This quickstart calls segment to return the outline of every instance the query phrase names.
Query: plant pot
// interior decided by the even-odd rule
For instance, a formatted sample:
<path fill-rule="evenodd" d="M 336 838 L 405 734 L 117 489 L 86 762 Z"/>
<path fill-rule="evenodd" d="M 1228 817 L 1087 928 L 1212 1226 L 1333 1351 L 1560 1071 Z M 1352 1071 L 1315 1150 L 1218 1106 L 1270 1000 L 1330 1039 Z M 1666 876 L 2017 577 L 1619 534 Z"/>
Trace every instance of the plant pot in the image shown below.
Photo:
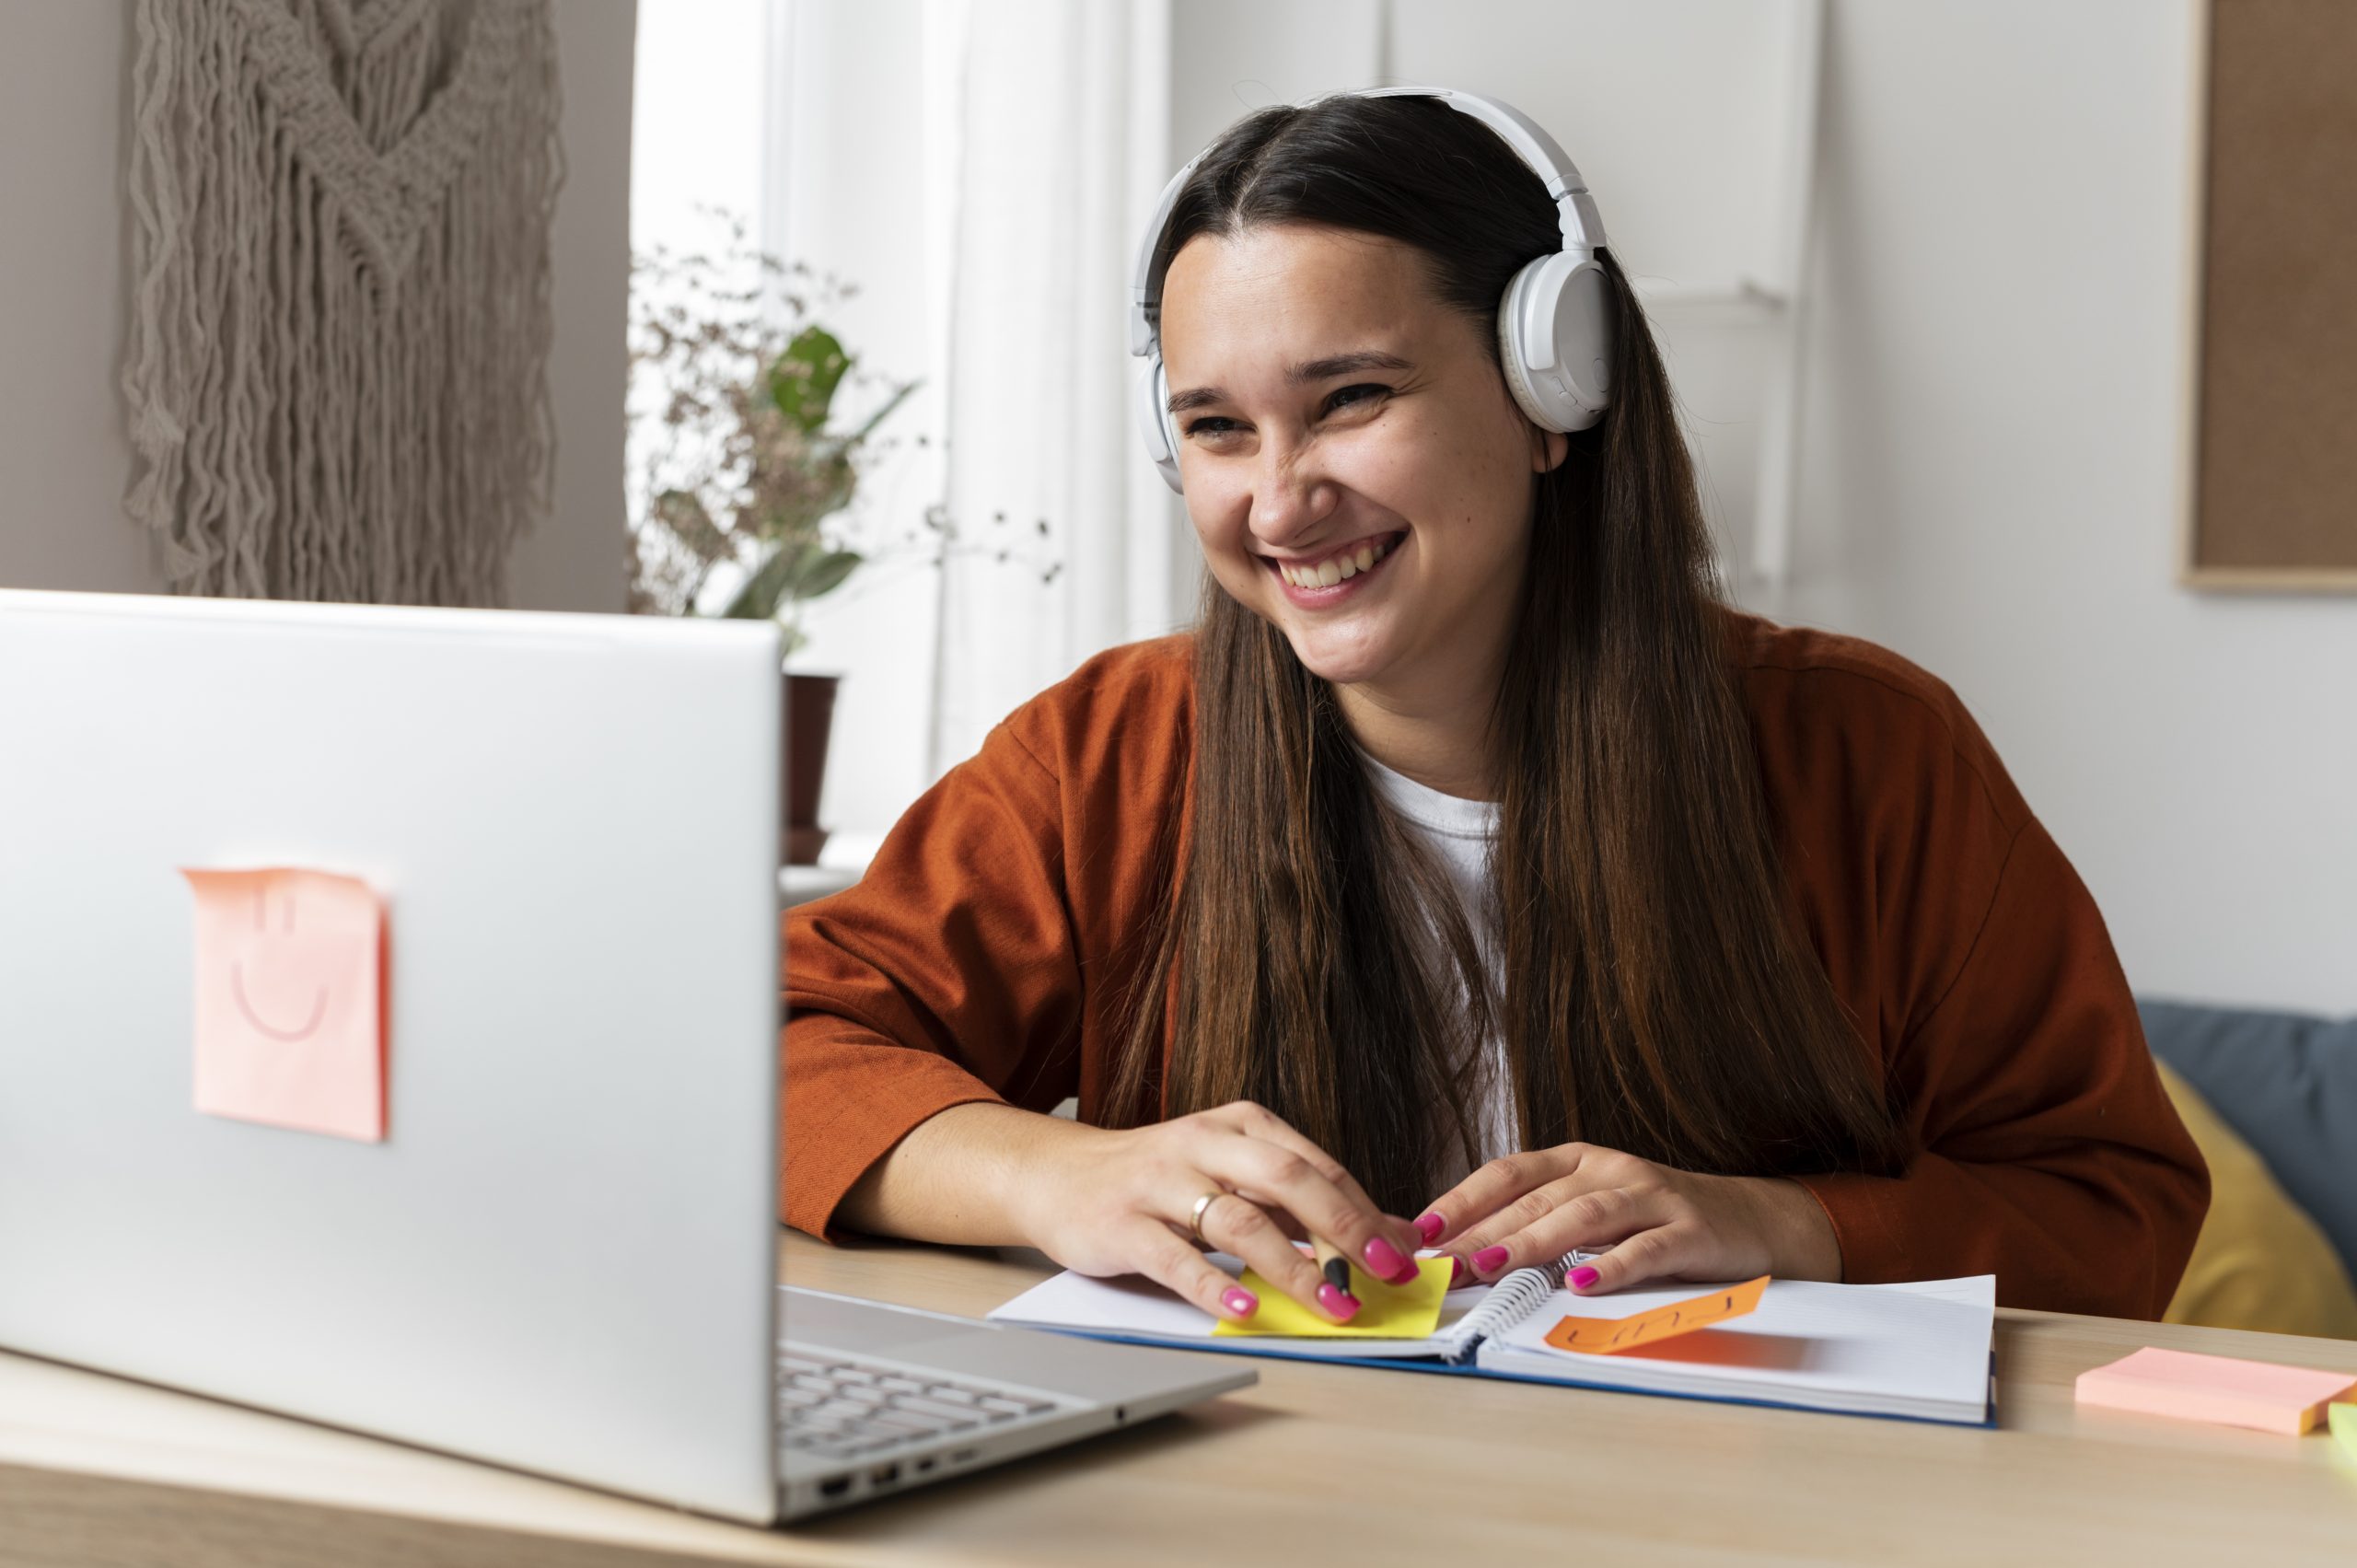
<path fill-rule="evenodd" d="M 786 673 L 784 687 L 784 753 L 783 831 L 784 865 L 814 865 L 829 833 L 817 823 L 832 714 L 841 676 Z"/>

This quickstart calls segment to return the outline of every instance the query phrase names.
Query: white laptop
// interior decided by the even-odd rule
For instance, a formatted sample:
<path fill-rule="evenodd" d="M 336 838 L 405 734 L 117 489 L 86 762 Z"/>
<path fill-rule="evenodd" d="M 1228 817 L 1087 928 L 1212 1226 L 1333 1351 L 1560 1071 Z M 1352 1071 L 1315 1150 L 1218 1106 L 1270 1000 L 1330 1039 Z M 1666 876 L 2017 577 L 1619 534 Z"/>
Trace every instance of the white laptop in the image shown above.
<path fill-rule="evenodd" d="M 757 1523 L 847 1504 L 1151 1416 L 1253 1379 L 1227 1360 L 1097 1344 L 776 1287 L 779 650 L 770 624 L 0 591 L 0 1345 Z M 375 907 L 378 944 L 319 927 Z"/>

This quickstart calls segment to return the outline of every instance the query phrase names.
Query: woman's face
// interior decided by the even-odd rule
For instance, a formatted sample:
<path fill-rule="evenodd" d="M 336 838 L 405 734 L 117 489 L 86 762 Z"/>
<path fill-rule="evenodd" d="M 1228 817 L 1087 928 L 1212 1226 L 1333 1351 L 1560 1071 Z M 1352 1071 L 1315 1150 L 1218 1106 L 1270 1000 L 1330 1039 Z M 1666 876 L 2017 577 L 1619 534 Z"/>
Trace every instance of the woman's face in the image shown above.
<path fill-rule="evenodd" d="M 1190 239 L 1171 261 L 1164 285 L 1160 331 L 1187 504 L 1212 573 L 1233 598 L 1283 631 L 1306 668 L 1337 685 L 1432 686 L 1431 676 L 1492 679 L 1512 623 L 1528 540 L 1535 474 L 1562 459 L 1565 436 L 1540 434 L 1516 406 L 1474 322 L 1436 297 L 1419 251 L 1394 240 L 1325 226 L 1284 225 Z"/>

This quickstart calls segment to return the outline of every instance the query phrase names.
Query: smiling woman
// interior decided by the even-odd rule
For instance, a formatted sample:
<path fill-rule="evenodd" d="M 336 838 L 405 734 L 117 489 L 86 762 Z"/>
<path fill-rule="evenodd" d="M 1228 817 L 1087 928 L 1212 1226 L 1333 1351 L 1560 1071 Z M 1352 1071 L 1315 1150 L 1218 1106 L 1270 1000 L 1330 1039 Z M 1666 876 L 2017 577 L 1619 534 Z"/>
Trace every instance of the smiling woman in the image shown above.
<path fill-rule="evenodd" d="M 1424 254 L 1403 241 L 1318 225 L 1272 221 L 1181 246 L 1171 259 L 1161 295 L 1160 336 L 1189 505 L 1212 574 L 1231 602 L 1284 633 L 1303 661 L 1365 720 L 1376 720 L 1373 694 L 1412 687 L 1451 704 L 1486 672 L 1493 688 L 1513 621 L 1478 609 L 1513 604 L 1527 553 L 1535 476 L 1562 459 L 1567 436 L 1535 442 L 1501 375 L 1487 319 L 1442 306 Z M 1341 565 L 1382 552 L 1388 570 L 1364 586 L 1345 587 Z M 1434 749 L 1474 759 L 1451 736 L 1416 726 Z M 1459 793 L 1488 798 L 1487 777 L 1459 777 Z M 1295 360 L 1336 343 L 1382 345 Z M 1459 732 L 1483 715 L 1457 709 Z"/>
<path fill-rule="evenodd" d="M 1875 1280 L 1994 1272 L 2008 1303 L 2150 1316 L 2167 1302 L 2205 1203 L 2206 1177 L 2155 1076 L 2098 912 L 1952 691 L 1886 649 L 1740 615 L 1722 602 L 1666 375 L 1576 175 L 1525 121 L 1428 96 L 1347 96 L 1248 115 L 1180 174 L 1142 268 L 1147 440 L 1185 500 L 1211 572 L 1195 632 L 1106 654 L 1016 713 L 904 818 L 857 889 L 795 912 L 786 926 L 787 1219 L 958 1242 L 1027 1242 L 1085 1273 L 1145 1272 L 1213 1312 L 1248 1318 L 1258 1306 L 1196 1249 L 1213 1245 L 1337 1319 L 1356 1310 L 1290 1243 L 1318 1236 L 1390 1279 L 1418 1245 L 1442 1245 L 1480 1277 L 1583 1248 L 1608 1249 L 1574 1288 L 1759 1275 Z M 1077 1093 L 1078 1125 L 1035 1114 Z"/>

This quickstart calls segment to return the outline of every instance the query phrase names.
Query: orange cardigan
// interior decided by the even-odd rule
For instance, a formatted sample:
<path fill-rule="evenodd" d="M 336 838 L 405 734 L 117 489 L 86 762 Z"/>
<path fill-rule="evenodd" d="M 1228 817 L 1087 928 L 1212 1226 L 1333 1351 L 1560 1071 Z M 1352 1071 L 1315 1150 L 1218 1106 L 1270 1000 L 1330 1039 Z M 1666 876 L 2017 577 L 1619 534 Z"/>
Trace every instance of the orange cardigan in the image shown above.
<path fill-rule="evenodd" d="M 1994 1274 L 2006 1305 L 2156 1318 L 2171 1297 L 2207 1206 L 2207 1169 L 2164 1094 L 2101 916 L 2071 865 L 2024 802 L 1987 740 L 1947 686 L 1889 651 L 1855 639 L 1729 614 L 1778 850 L 1813 946 L 1924 1152 L 1897 1179 L 1835 1172 L 1801 1179 L 1829 1214 L 1850 1282 Z M 1142 923 L 1171 895 L 1150 864 L 1155 829 L 1190 798 L 1191 640 L 1182 635 L 1111 649 L 1017 710 L 905 812 L 856 887 L 790 911 L 785 918 L 782 1212 L 787 1224 L 822 1237 L 843 1193 L 912 1127 L 950 1105 L 993 1099 L 1044 1112 L 1076 1094 L 1082 1121 L 1095 1121 L 1144 944 Z"/>

